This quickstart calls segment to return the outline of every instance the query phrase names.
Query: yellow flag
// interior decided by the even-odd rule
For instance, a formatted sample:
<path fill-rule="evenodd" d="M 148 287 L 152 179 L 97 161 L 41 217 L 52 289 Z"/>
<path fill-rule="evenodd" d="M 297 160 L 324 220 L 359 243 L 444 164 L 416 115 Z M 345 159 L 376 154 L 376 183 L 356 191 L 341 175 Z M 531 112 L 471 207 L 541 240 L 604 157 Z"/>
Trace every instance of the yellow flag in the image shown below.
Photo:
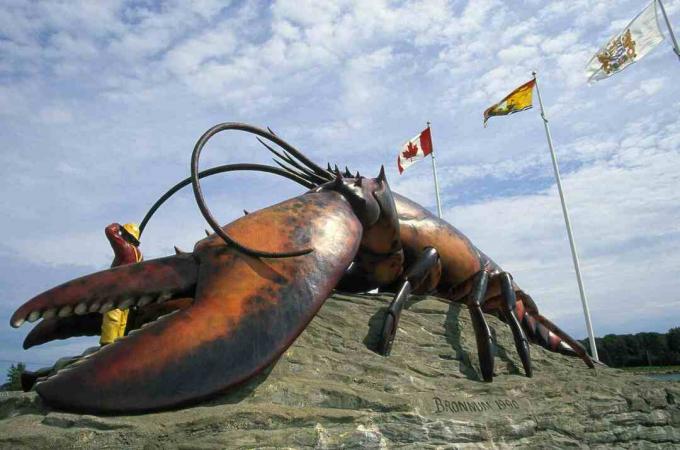
<path fill-rule="evenodd" d="M 500 116 L 507 115 L 526 110 L 532 108 L 532 98 L 533 88 L 535 84 L 535 80 L 532 80 L 522 85 L 513 91 L 498 103 L 493 105 L 484 111 L 484 126 L 486 127 L 488 119 L 493 116 Z"/>

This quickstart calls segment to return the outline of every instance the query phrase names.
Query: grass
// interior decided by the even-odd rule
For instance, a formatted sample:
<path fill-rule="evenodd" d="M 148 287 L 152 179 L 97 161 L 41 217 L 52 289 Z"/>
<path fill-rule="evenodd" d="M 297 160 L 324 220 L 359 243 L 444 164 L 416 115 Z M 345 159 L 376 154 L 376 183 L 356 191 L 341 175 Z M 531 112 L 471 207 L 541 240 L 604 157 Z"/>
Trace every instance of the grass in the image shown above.
<path fill-rule="evenodd" d="M 625 371 L 640 373 L 673 373 L 680 372 L 680 365 L 672 365 L 670 366 L 645 366 L 625 367 L 618 368 Z"/>

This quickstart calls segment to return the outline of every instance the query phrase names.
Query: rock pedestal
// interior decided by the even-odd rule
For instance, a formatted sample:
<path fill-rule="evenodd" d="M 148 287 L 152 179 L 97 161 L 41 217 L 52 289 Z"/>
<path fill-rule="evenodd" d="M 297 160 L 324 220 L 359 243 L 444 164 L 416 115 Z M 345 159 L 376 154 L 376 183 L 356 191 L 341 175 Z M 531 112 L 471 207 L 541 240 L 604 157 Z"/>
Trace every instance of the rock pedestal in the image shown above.
<path fill-rule="evenodd" d="M 603 367 L 591 371 L 578 359 L 549 352 L 535 345 L 530 346 L 535 377 L 524 377 L 509 328 L 497 319 L 488 317 L 496 338 L 496 376 L 493 383 L 481 382 L 474 335 L 466 308 L 425 297 L 412 301 L 404 312 L 391 356 L 385 358 L 373 352 L 389 296 L 351 296 L 338 294 L 329 299 L 313 322 L 274 366 L 246 385 L 208 401 L 185 409 L 143 415 L 102 417 L 61 412 L 46 407 L 34 393 L 0 393 L 0 448 L 294 448 L 354 448 L 358 447 L 451 448 L 678 448 L 680 444 L 680 383 L 657 381 Z"/>

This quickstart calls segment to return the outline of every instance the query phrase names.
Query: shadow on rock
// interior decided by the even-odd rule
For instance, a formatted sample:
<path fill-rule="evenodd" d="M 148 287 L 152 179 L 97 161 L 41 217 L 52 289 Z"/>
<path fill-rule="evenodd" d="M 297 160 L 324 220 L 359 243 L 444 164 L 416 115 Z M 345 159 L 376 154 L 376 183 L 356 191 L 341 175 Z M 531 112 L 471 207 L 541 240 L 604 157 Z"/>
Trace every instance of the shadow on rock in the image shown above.
<path fill-rule="evenodd" d="M 456 358 L 460 361 L 460 372 L 464 374 L 468 379 L 472 380 L 481 381 L 481 377 L 472 365 L 469 353 L 461 345 L 461 330 L 459 321 L 459 317 L 462 307 L 459 305 L 449 304 L 449 308 L 447 312 L 444 327 L 446 340 L 460 357 Z"/>
<path fill-rule="evenodd" d="M 279 362 L 279 358 L 276 361 L 266 368 L 259 374 L 243 383 L 233 386 L 227 391 L 218 395 L 210 400 L 201 404 L 201 406 L 215 406 L 227 404 L 237 404 L 249 397 L 254 390 L 268 378 L 276 364 Z"/>
<path fill-rule="evenodd" d="M 523 375 L 524 373 L 520 366 L 516 363 L 518 356 L 509 352 L 504 346 L 500 345 L 496 336 L 496 331 L 494 327 L 490 327 L 492 333 L 492 337 L 494 344 L 494 350 L 495 356 L 497 356 L 506 363 L 506 368 L 509 374 L 518 375 Z"/>
<path fill-rule="evenodd" d="M 378 344 L 381 337 L 384 321 L 388 310 L 388 306 L 379 308 L 369 319 L 368 324 L 368 330 L 367 334 L 363 340 L 363 342 L 366 348 L 378 354 Z M 428 297 L 411 295 L 404 305 L 403 310 L 408 310 L 415 304 L 426 299 Z M 394 339 L 396 341 L 398 337 Z"/>

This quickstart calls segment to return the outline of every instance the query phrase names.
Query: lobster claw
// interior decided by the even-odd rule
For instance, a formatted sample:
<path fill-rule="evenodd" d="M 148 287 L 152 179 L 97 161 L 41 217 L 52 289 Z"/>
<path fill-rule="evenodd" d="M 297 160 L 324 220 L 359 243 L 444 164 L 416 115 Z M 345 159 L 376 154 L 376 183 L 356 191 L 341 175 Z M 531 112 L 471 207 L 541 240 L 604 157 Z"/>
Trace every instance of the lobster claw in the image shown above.
<path fill-rule="evenodd" d="M 170 408 L 200 400 L 247 380 L 266 368 L 284 352 L 309 323 L 344 273 L 357 252 L 362 227 L 350 206 L 336 191 L 310 192 L 310 193 L 244 216 L 223 229 L 231 235 L 250 245 L 278 252 L 293 245 L 313 248 L 311 253 L 288 258 L 255 258 L 226 245 L 217 235 L 198 242 L 192 255 L 184 254 L 116 268 L 78 279 L 42 294 L 20 308 L 13 318 L 16 324 L 38 306 L 44 308 L 48 302 L 60 305 L 71 305 L 95 300 L 81 299 L 78 295 L 125 297 L 132 286 L 137 294 L 168 289 L 162 281 L 177 279 L 177 285 L 185 286 L 181 294 L 189 297 L 186 285 L 193 284 L 193 303 L 107 346 L 36 385 L 36 390 L 47 403 L 66 409 L 87 412 L 138 412 Z M 152 274 L 165 269 L 164 276 Z M 107 292 L 98 292 L 103 285 Z"/>

